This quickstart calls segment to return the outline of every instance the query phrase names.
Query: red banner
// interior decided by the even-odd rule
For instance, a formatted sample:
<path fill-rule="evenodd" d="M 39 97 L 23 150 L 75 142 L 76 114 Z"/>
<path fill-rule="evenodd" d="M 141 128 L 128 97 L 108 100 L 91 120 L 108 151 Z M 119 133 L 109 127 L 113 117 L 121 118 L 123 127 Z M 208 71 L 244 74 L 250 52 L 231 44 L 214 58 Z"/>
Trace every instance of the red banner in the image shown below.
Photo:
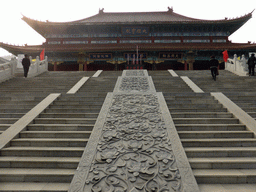
<path fill-rule="evenodd" d="M 41 61 L 44 60 L 45 50 L 44 48 L 40 54 L 40 59 Z"/>
<path fill-rule="evenodd" d="M 223 57 L 223 59 L 226 63 L 228 59 L 229 58 L 227 50 L 226 49 L 223 53 L 222 51 Z"/>

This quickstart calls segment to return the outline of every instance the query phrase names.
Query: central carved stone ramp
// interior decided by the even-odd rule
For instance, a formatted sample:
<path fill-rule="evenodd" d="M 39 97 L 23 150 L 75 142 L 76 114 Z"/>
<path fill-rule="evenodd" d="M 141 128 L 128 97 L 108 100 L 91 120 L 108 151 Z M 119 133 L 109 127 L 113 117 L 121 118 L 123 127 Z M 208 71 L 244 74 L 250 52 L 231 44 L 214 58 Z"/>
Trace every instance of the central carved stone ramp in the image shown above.
<path fill-rule="evenodd" d="M 63 94 L 31 123 L 27 126 L 27 130 L 21 132 L 19 137 L 11 141 L 10 146 L 1 150 L 0 163 L 0 191 L 26 191 L 63 192 L 68 190 L 70 184 L 89 137 L 107 93 L 112 92 L 118 76 L 114 74 L 110 77 L 103 73 L 103 77 L 91 78 L 82 86 L 76 94 Z"/>
<path fill-rule="evenodd" d="M 92 133 L 71 184 L 69 191 L 72 192 L 107 191 L 123 191 L 138 192 L 142 191 L 199 192 L 198 187 L 175 128 L 162 94 L 156 92 L 151 78 L 145 70 L 125 70 L 117 82 L 113 93 L 108 94 L 95 125 Z"/>
<path fill-rule="evenodd" d="M 170 93 L 167 89 L 165 90 L 156 86 L 156 90 L 162 90 L 166 101 L 178 132 L 201 192 L 214 192 L 218 191 L 229 192 L 249 192 L 256 191 L 256 187 L 255 183 L 256 179 L 256 140 L 253 132 L 247 130 L 246 126 L 242 124 L 230 113 L 212 97 L 210 93 L 188 93 L 185 89 L 183 93 L 179 91 Z M 236 81 L 231 77 L 236 76 L 226 72 L 221 71 L 220 74 L 227 73 L 227 77 L 219 76 L 216 82 L 212 80 L 208 71 L 191 71 L 186 73 L 185 71 L 178 71 L 177 74 L 182 75 L 188 75 L 198 85 L 202 85 L 203 90 L 222 91 L 230 92 L 235 97 L 231 90 L 227 89 L 228 85 L 233 87 L 235 91 L 242 91 L 247 92 L 241 87 L 234 87 Z M 153 75 L 153 79 L 162 78 Z M 230 76 L 232 83 L 228 82 Z M 242 93 L 237 95 L 243 95 Z"/>

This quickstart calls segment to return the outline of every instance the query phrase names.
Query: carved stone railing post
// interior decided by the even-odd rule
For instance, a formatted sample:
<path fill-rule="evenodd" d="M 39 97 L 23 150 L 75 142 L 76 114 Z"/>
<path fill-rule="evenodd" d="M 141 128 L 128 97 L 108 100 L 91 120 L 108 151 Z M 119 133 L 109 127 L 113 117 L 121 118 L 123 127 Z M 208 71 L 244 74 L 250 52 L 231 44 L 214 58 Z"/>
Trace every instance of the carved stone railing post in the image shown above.
<path fill-rule="evenodd" d="M 104 192 L 111 191 L 119 191 L 136 192 L 143 191 L 196 192 L 200 192 L 186 156 L 162 93 L 157 93 L 154 87 L 152 79 L 148 75 L 146 70 L 124 70 L 122 77 L 118 78 L 115 88 L 113 93 L 108 93 L 82 157 L 70 187 L 69 192 L 83 192 L 100 191 Z"/>
<path fill-rule="evenodd" d="M 35 62 L 31 62 L 31 65 L 29 70 L 28 77 L 33 77 L 45 72 L 48 71 L 48 62 L 47 58 L 48 59 L 46 55 L 45 58 L 45 59 L 41 61 L 40 60 L 38 55 L 36 58 L 36 61 Z"/>
<path fill-rule="evenodd" d="M 15 72 L 17 65 L 17 60 L 14 58 L 12 58 L 11 61 L 9 61 L 3 64 L 0 64 L 0 83 L 10 79 L 14 77 Z"/>
<path fill-rule="evenodd" d="M 227 70 L 231 72 L 240 76 L 247 76 L 248 74 L 248 67 L 246 63 L 248 61 L 246 60 L 244 55 L 241 56 L 243 57 L 239 60 L 236 54 L 234 54 L 234 58 L 233 59 L 229 58 L 228 57 L 228 61 L 225 64 L 225 70 Z"/>

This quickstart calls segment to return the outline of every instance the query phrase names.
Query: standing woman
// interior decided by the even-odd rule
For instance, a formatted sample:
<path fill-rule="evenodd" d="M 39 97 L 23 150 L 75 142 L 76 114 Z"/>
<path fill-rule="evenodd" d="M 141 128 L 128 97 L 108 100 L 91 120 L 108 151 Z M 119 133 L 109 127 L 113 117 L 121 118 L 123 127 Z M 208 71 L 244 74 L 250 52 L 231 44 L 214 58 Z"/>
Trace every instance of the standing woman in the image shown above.
<path fill-rule="evenodd" d="M 23 58 L 22 63 L 24 71 L 24 77 L 27 78 L 28 73 L 30 65 L 30 60 L 28 55 L 26 54 L 25 53 L 25 58 Z"/>

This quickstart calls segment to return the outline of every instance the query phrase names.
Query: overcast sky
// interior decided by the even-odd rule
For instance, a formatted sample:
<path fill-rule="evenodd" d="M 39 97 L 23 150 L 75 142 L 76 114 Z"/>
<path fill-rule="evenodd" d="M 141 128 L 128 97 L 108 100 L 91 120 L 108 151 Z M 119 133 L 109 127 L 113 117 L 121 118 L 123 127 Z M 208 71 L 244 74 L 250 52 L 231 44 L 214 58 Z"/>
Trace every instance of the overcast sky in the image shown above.
<path fill-rule="evenodd" d="M 158 0 L 154 1 L 134 0 L 123 1 L 117 0 L 36 0 L 1 0 L 0 23 L 0 42 L 11 44 L 20 45 L 28 44 L 29 45 L 40 45 L 46 40 L 21 19 L 23 15 L 36 20 L 44 21 L 48 20 L 50 21 L 63 22 L 83 19 L 98 14 L 99 9 L 104 8 L 104 12 L 139 12 L 162 11 L 167 11 L 167 7 L 173 7 L 174 12 L 186 16 L 199 19 L 217 20 L 226 18 L 234 18 L 242 16 L 251 12 L 256 8 L 256 0 L 245 0 L 241 1 L 225 0 L 217 0 L 213 1 L 201 0 L 177 0 L 173 1 L 169 0 Z M 233 42 L 242 43 L 246 43 L 249 41 L 256 43 L 256 9 L 253 13 L 253 18 L 232 35 L 228 38 Z M 0 48 L 0 56 L 8 55 L 9 53 Z"/>

